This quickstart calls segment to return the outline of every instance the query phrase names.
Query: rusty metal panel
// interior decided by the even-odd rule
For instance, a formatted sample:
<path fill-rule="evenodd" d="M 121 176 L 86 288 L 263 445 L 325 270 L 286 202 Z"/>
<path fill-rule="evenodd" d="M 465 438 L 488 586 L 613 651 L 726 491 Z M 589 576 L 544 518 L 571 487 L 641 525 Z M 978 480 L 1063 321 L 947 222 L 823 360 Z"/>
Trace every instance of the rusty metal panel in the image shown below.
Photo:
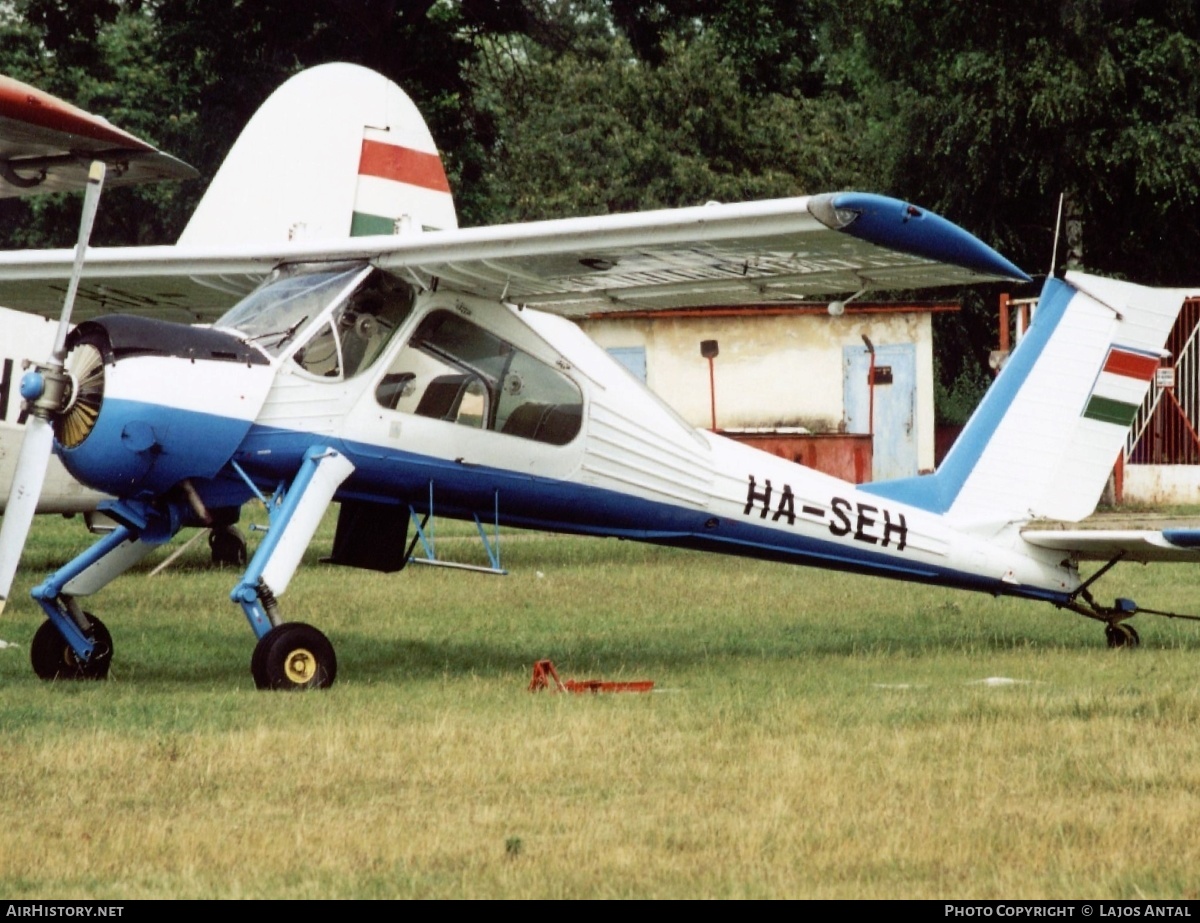
<path fill-rule="evenodd" d="M 762 432 L 748 433 L 724 431 L 722 435 L 758 449 L 853 483 L 870 481 L 873 461 L 872 438 L 869 434 L 801 434 Z"/>

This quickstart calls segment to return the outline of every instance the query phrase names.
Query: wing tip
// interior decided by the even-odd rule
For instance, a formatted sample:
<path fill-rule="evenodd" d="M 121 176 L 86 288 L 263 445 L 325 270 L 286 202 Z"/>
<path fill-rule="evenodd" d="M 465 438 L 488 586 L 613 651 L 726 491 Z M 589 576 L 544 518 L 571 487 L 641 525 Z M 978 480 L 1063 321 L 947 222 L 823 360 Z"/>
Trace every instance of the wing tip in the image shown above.
<path fill-rule="evenodd" d="M 844 232 L 873 244 L 939 262 L 966 268 L 989 278 L 1026 282 L 1033 281 L 1029 275 L 982 241 L 957 225 L 928 210 L 901 200 L 873 193 L 840 192 L 811 196 L 807 206 L 810 214 L 828 228 Z"/>

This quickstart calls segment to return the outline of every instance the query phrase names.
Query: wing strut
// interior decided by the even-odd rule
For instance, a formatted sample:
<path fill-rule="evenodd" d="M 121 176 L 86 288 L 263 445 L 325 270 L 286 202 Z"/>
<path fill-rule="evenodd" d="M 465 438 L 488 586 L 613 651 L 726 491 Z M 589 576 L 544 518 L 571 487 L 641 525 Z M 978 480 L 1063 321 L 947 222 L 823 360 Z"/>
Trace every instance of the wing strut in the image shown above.
<path fill-rule="evenodd" d="M 446 567 L 502 576 L 508 573 L 500 564 L 499 505 L 499 490 L 494 491 L 494 505 L 492 529 L 493 534 L 490 539 L 478 513 L 472 515 L 491 566 L 474 565 L 443 560 L 437 557 L 434 536 L 434 482 L 430 480 L 428 510 L 420 519 L 413 505 L 409 506 L 410 517 L 416 532 L 408 547 L 405 557 L 406 562 Z M 419 540 L 425 557 L 417 557 L 412 554 Z"/>
<path fill-rule="evenodd" d="M 1136 646 L 1141 641 L 1135 629 L 1122 623 L 1139 614 L 1155 615 L 1166 618 L 1194 621 L 1200 621 L 1200 615 L 1178 613 L 1139 607 L 1134 600 L 1127 598 L 1116 598 L 1112 607 L 1097 603 L 1089 588 L 1126 557 L 1127 552 L 1123 549 L 1101 567 L 1071 594 L 1065 607 L 1083 616 L 1106 624 L 1106 635 L 1110 647 Z"/>

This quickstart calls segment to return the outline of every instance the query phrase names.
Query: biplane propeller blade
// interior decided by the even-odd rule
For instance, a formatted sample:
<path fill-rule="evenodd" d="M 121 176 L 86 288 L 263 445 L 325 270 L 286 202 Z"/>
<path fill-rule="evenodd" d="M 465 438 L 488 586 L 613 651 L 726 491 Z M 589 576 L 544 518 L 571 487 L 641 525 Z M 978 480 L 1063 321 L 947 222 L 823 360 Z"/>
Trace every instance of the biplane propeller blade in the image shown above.
<path fill-rule="evenodd" d="M 103 161 L 95 161 L 90 165 L 75 252 L 75 261 L 60 315 L 54 347 L 45 363 L 31 367 L 22 380 L 21 393 L 31 410 L 0 530 L 0 614 L 4 610 L 37 506 L 53 448 L 55 423 L 73 402 L 76 388 L 73 377 L 65 370 L 66 338 L 71 324 L 71 315 L 98 206 L 106 170 Z"/>

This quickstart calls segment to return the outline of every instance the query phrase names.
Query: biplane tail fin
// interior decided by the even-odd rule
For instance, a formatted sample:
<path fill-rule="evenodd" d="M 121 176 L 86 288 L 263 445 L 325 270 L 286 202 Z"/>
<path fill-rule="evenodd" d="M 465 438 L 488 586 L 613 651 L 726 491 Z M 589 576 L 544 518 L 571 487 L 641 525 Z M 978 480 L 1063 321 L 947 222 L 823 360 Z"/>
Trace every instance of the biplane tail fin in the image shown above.
<path fill-rule="evenodd" d="M 1071 272 L 1063 279 L 1047 279 L 1033 322 L 935 475 L 864 485 L 866 490 L 942 514 L 959 527 L 987 529 L 1043 517 L 1075 522 L 1093 513 L 1163 354 L 1163 347 L 1188 293 L 1182 290 L 1150 288 Z"/>
<path fill-rule="evenodd" d="M 384 77 L 358 65 L 339 63 L 310 68 L 291 78 L 267 99 L 241 133 L 178 241 L 182 245 L 276 244 L 290 240 L 313 242 L 357 236 L 455 228 L 457 221 L 452 194 L 434 140 L 414 103 L 398 86 Z"/>

